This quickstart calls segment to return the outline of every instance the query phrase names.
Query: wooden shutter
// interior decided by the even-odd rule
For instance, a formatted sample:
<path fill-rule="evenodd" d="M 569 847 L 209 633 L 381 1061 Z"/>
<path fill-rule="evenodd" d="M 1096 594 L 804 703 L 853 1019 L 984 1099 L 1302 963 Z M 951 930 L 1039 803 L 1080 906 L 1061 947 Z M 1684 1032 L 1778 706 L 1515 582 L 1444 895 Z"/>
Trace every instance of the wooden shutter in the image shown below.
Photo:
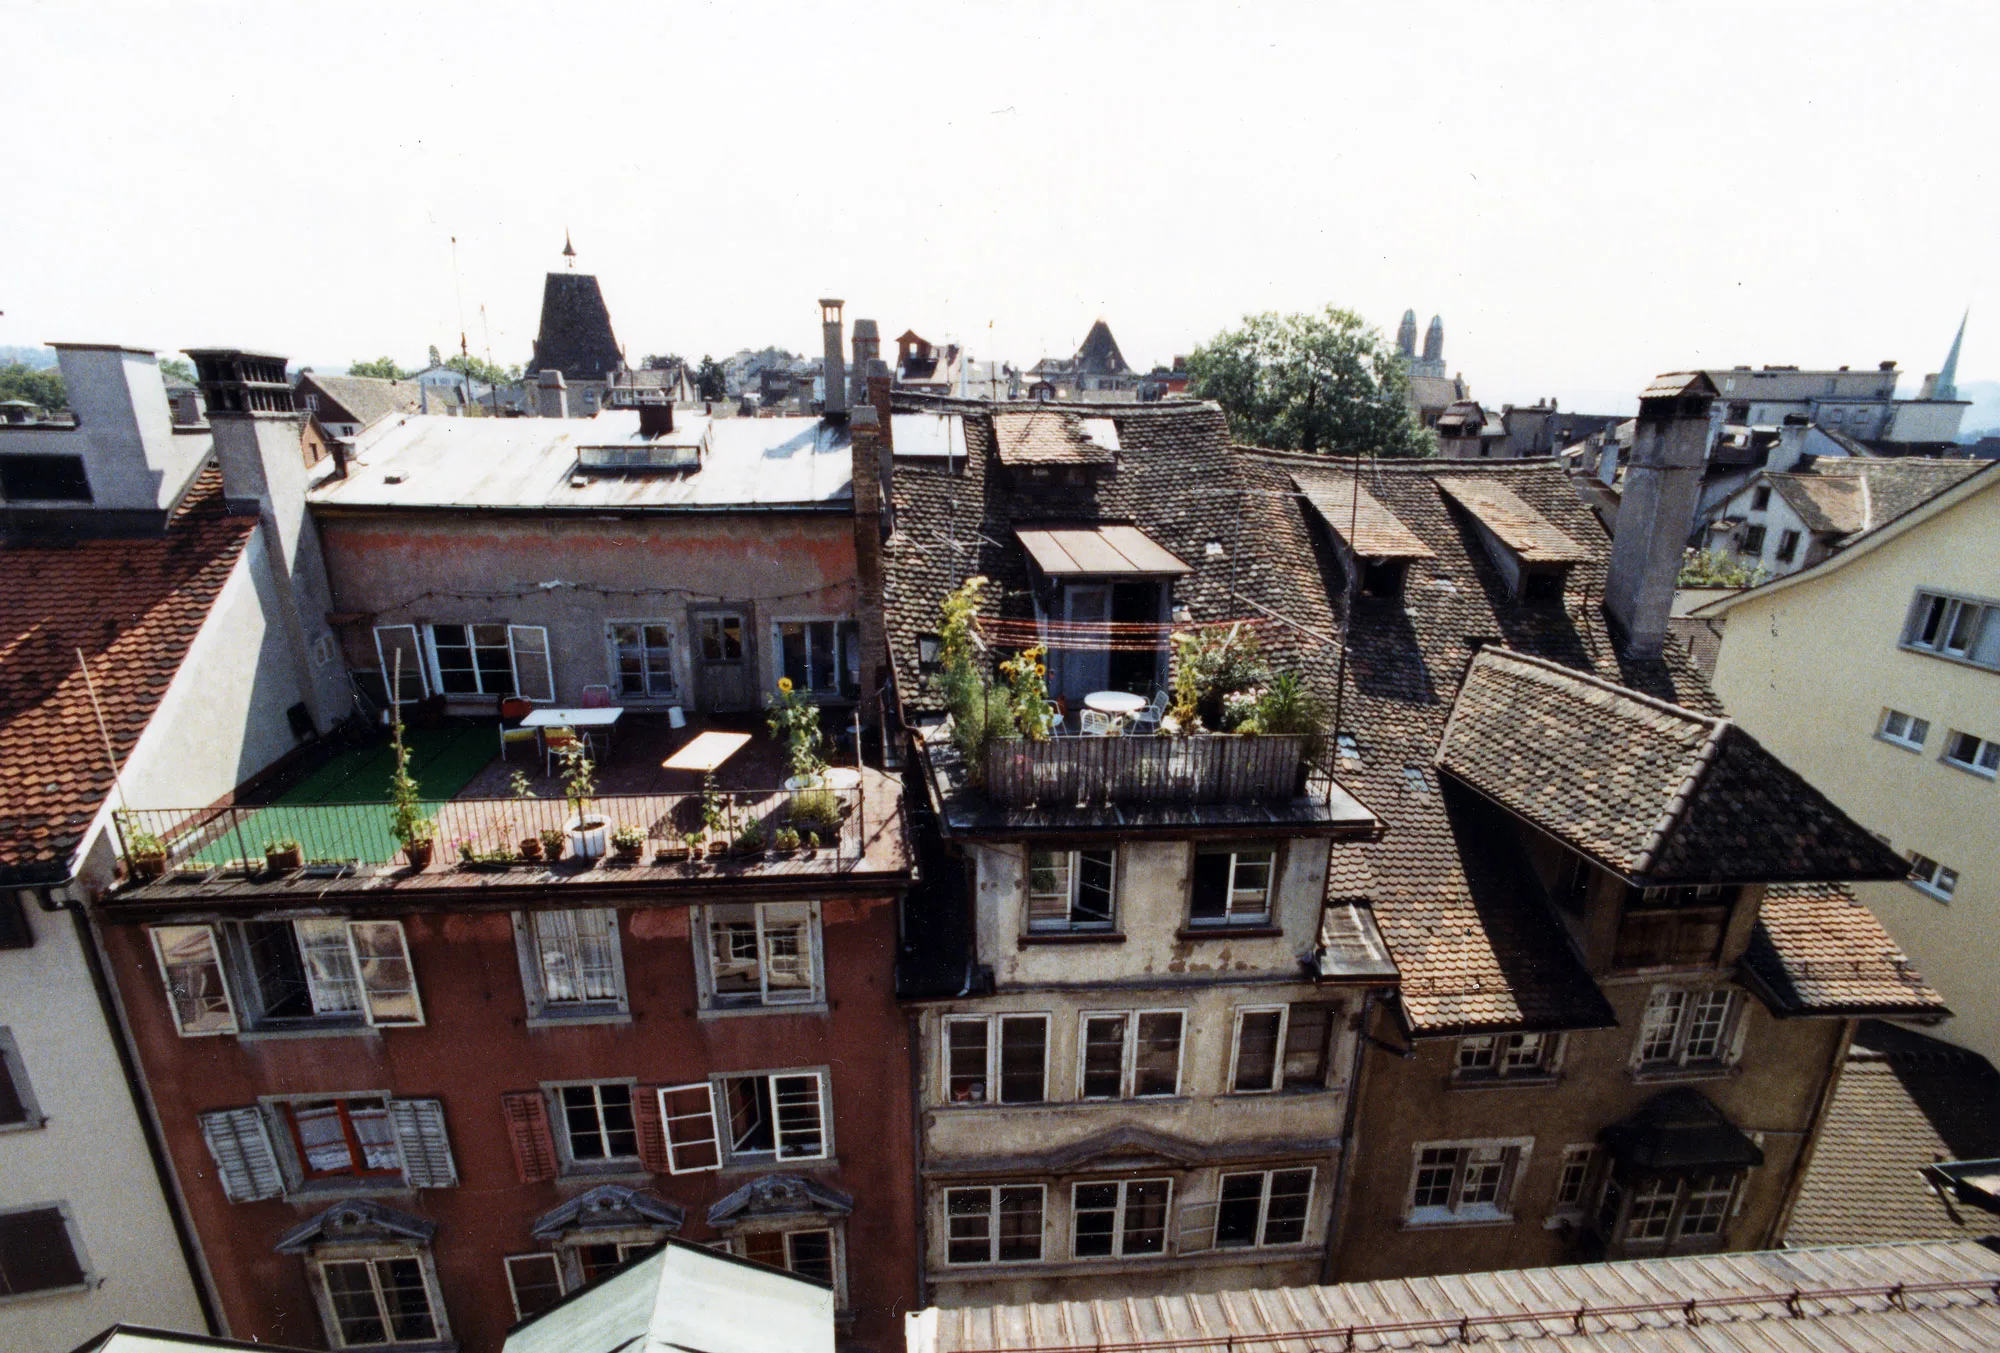
<path fill-rule="evenodd" d="M 678 1174 L 721 1169 L 722 1161 L 713 1093 L 707 1081 L 660 1088 L 657 1096 L 662 1120 L 670 1174 Z"/>
<path fill-rule="evenodd" d="M 442 1104 L 436 1099 L 397 1099 L 389 1101 L 388 1110 L 403 1158 L 406 1181 L 414 1189 L 454 1187 L 458 1182 L 446 1132 Z"/>
<path fill-rule="evenodd" d="M 503 1093 L 503 1108 L 519 1178 L 524 1182 L 539 1182 L 553 1179 L 557 1173 L 557 1160 L 549 1125 L 545 1099 L 539 1091 Z"/>
<path fill-rule="evenodd" d="M 647 1171 L 657 1174 L 671 1172 L 660 1108 L 659 1086 L 637 1086 L 632 1101 L 639 1159 Z"/>
<path fill-rule="evenodd" d="M 420 1025 L 425 1022 L 401 921 L 383 920 L 348 922 L 350 947 L 360 979 L 368 1022 L 377 1026 Z"/>
<path fill-rule="evenodd" d="M 1177 1247 L 1173 1252 L 1181 1254 L 1204 1252 L 1213 1248 L 1219 1201 L 1183 1203 L 1179 1213 Z"/>
<path fill-rule="evenodd" d="M 200 1123 L 226 1197 L 233 1202 L 254 1201 L 279 1196 L 283 1191 L 283 1179 L 262 1113 L 254 1107 L 199 1114 Z"/>
<path fill-rule="evenodd" d="M 515 676 L 516 694 L 532 702 L 547 704 L 555 700 L 549 639 L 545 626 L 508 625 L 508 636 Z"/>

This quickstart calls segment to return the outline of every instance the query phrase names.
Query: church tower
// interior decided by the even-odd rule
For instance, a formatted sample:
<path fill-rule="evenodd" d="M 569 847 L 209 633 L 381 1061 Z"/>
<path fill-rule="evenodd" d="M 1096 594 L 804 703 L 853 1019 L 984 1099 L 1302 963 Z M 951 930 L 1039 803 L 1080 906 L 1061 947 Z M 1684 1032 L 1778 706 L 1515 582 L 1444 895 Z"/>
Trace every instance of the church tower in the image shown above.
<path fill-rule="evenodd" d="M 1442 353 L 1444 334 L 1440 316 L 1434 315 L 1427 330 L 1424 344 L 1423 359 L 1427 364 L 1435 362 L 1441 370 L 1443 363 Z"/>
<path fill-rule="evenodd" d="M 1959 398 L 1956 388 L 1956 372 L 1966 324 L 1969 314 L 1969 308 L 1962 317 L 1961 322 L 1944 363 L 1934 380 L 1931 398 L 1952 401 Z"/>
<path fill-rule="evenodd" d="M 1416 355 L 1416 319 L 1413 309 L 1406 311 L 1399 328 L 1397 338 L 1397 348 L 1400 355 L 1406 360 L 1413 360 Z"/>

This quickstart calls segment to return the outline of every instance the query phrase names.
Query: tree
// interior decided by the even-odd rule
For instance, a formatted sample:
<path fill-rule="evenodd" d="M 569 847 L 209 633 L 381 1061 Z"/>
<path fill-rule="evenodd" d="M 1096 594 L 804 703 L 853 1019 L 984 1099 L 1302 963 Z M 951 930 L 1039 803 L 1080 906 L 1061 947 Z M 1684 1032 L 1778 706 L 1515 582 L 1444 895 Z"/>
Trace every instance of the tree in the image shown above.
<path fill-rule="evenodd" d="M 506 369 L 479 358 L 461 355 L 447 360 L 442 364 L 447 368 L 469 376 L 473 381 L 489 385 L 502 385 L 521 380 L 522 370 L 518 365 Z"/>
<path fill-rule="evenodd" d="M 683 360 L 678 354 L 649 354 L 642 360 L 642 369 L 652 371 L 671 371 L 681 368 L 684 364 Z"/>
<path fill-rule="evenodd" d="M 26 400 L 47 411 L 68 409 L 65 383 L 59 370 L 55 368 L 37 368 L 14 362 L 0 366 L 0 401 Z"/>
<path fill-rule="evenodd" d="M 1379 332 L 1354 313 L 1330 305 L 1323 312 L 1288 315 L 1269 313 L 1246 316 L 1242 328 L 1223 332 L 1188 357 L 1189 393 L 1217 402 L 1228 416 L 1233 440 L 1262 447 L 1331 454 L 1421 457 L 1436 454 L 1430 435 L 1420 427 L 1408 404 L 1408 377 L 1399 358 Z"/>
<path fill-rule="evenodd" d="M 167 357 L 159 359 L 158 364 L 159 369 L 165 377 L 180 381 L 191 386 L 197 383 L 197 374 L 189 362 L 177 358 Z"/>
<path fill-rule="evenodd" d="M 704 355 L 696 374 L 695 382 L 703 398 L 707 400 L 721 400 L 726 396 L 727 382 L 723 368 L 712 356 Z"/>
<path fill-rule="evenodd" d="M 347 375 L 392 380 L 404 379 L 416 373 L 401 369 L 392 358 L 385 356 L 369 361 L 355 361 L 350 363 Z"/>

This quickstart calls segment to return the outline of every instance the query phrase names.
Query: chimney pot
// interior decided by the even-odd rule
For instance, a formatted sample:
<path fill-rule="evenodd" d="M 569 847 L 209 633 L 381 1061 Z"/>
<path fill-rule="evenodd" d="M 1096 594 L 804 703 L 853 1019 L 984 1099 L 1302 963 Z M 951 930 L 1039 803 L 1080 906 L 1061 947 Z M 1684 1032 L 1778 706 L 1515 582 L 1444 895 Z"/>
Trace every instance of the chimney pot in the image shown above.
<path fill-rule="evenodd" d="M 822 375 L 824 398 L 822 408 L 828 418 L 838 420 L 846 418 L 849 401 L 843 351 L 842 299 L 822 299 L 818 302 L 822 310 L 824 352 Z"/>

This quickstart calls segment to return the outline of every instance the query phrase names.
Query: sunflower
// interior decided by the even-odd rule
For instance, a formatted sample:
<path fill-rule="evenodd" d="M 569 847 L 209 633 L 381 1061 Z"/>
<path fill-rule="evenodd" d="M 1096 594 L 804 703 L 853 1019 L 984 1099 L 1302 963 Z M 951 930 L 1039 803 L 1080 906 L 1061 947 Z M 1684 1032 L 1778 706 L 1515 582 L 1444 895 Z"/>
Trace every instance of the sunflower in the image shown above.
<path fill-rule="evenodd" d="M 778 688 L 780 693 L 788 695 L 793 692 L 793 681 L 788 677 L 780 677 L 778 684 Z"/>

